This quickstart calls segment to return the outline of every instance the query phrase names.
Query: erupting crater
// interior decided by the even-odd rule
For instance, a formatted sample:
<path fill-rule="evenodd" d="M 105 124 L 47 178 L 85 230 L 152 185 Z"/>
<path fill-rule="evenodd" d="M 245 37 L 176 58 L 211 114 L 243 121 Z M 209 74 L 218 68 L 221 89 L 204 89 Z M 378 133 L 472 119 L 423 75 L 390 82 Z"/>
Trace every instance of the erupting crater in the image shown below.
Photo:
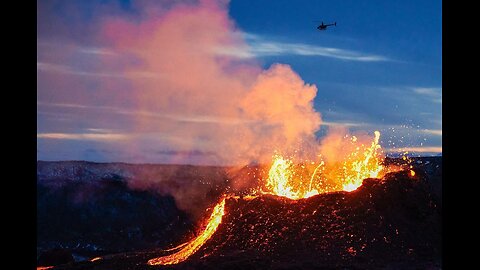
<path fill-rule="evenodd" d="M 254 243 L 246 243 L 240 239 L 234 242 L 233 246 L 238 246 L 239 242 L 245 245 L 253 245 L 259 250 L 271 252 L 277 248 L 288 248 L 292 243 L 287 243 L 282 236 L 284 233 L 297 235 L 309 234 L 308 238 L 312 245 L 335 245 L 327 243 L 329 227 L 322 227 L 322 221 L 314 217 L 326 211 L 329 207 L 322 198 L 333 198 L 336 204 L 344 203 L 354 196 L 347 196 L 348 192 L 356 191 L 367 177 L 371 181 L 379 181 L 389 173 L 399 171 L 407 168 L 398 166 L 385 166 L 383 153 L 379 144 L 380 132 L 376 130 L 374 138 L 370 145 L 358 142 L 355 136 L 347 138 L 353 150 L 345 155 L 343 159 L 332 164 L 327 163 L 320 155 L 317 162 L 307 161 L 297 164 L 291 159 L 285 158 L 281 155 L 274 155 L 268 174 L 268 178 L 264 180 L 264 186 L 257 189 L 254 195 L 250 195 L 246 197 L 233 195 L 224 195 L 213 209 L 211 215 L 205 222 L 204 229 L 194 239 L 166 251 L 175 252 L 165 256 L 154 258 L 148 261 L 148 265 L 165 265 L 176 264 L 184 261 L 194 254 L 213 236 L 224 221 L 225 212 L 229 212 L 226 224 L 223 228 L 229 236 L 221 242 L 218 246 L 232 245 L 226 242 L 237 234 L 236 230 L 241 230 L 240 236 L 258 232 L 258 227 L 262 228 L 261 233 L 253 237 L 246 237 Z M 293 232 L 288 224 L 282 224 L 286 221 L 291 222 L 305 223 L 301 230 Z M 338 211 L 334 211 L 321 217 L 334 222 L 339 218 Z M 322 238 L 316 235 L 321 228 L 325 228 L 326 236 Z M 248 219 L 254 208 L 255 221 Z M 415 177 L 415 172 L 409 169 L 409 177 Z M 314 199 L 310 197 L 321 194 L 325 196 Z M 355 248 L 349 247 L 349 253 L 356 252 Z M 304 230 L 309 230 L 316 233 L 311 235 Z M 204 253 L 208 254 L 214 252 L 216 248 Z M 363 250 L 366 245 L 356 248 Z M 248 226 L 240 225 L 246 222 Z M 272 215 L 276 218 L 268 217 Z"/>

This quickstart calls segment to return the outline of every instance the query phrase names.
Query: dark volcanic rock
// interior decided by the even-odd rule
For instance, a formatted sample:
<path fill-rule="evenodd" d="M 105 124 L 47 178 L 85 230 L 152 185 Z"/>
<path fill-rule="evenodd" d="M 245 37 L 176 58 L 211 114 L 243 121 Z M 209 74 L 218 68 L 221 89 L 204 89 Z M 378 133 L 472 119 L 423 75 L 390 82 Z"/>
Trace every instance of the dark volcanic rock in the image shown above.
<path fill-rule="evenodd" d="M 46 250 L 54 248 L 62 248 L 71 250 L 76 255 L 89 257 L 109 253 L 147 249 L 166 245 L 183 237 L 193 229 L 192 223 L 185 212 L 178 209 L 172 196 L 163 196 L 153 192 L 134 190 L 127 187 L 125 182 L 114 180 L 102 180 L 93 182 L 85 181 L 66 182 L 61 185 L 42 182 L 37 182 L 37 248 L 40 258 Z"/>
<path fill-rule="evenodd" d="M 196 269 L 215 265 L 215 269 L 229 269 L 253 258 L 272 269 L 310 268 L 314 267 L 345 268 L 355 267 L 364 269 L 388 267 L 395 263 L 429 263 L 440 264 L 441 233 L 440 229 L 441 215 L 436 200 L 431 194 L 423 176 L 409 177 L 408 172 L 387 175 L 383 182 L 376 179 L 366 179 L 363 186 L 351 193 L 343 192 L 319 195 L 308 199 L 296 201 L 272 196 L 262 196 L 250 201 L 229 199 L 226 208 L 227 213 L 217 232 L 204 248 L 180 268 L 192 266 Z M 210 256 L 201 259 L 206 253 Z M 258 270 L 263 267 L 253 267 Z"/>
<path fill-rule="evenodd" d="M 60 188 L 77 183 L 85 184 L 90 183 L 94 191 L 95 185 L 105 180 L 109 181 L 126 183 L 128 187 L 134 190 L 143 190 L 169 196 L 173 196 L 178 207 L 187 212 L 194 218 L 202 217 L 205 208 L 219 197 L 228 185 L 229 178 L 226 173 L 226 167 L 161 164 L 138 164 L 116 163 L 100 163 L 81 161 L 57 161 L 53 162 L 37 161 L 37 182 L 49 188 Z"/>
<path fill-rule="evenodd" d="M 49 250 L 56 248 L 70 250 L 76 261 L 104 254 L 150 249 L 167 245 L 193 235 L 195 212 L 198 208 L 199 216 L 203 217 L 204 210 L 210 202 L 217 200 L 224 188 L 226 179 L 225 168 L 207 166 L 147 164 L 100 163 L 81 161 L 61 161 L 57 162 L 37 161 L 37 259 Z"/>
<path fill-rule="evenodd" d="M 38 265 L 45 266 L 64 264 L 74 262 L 74 259 L 70 251 L 64 249 L 56 248 L 54 249 L 45 251 L 39 256 L 38 261 Z"/>
<path fill-rule="evenodd" d="M 137 252 L 108 256 L 98 261 L 63 265 L 58 269 L 441 269 L 441 212 L 440 197 L 434 192 L 426 173 L 419 169 L 413 178 L 408 171 L 390 174 L 382 179 L 366 179 L 360 188 L 353 192 L 339 192 L 319 195 L 306 199 L 296 201 L 274 196 L 261 196 L 251 200 L 230 198 L 226 202 L 225 215 L 222 222 L 213 236 L 201 249 L 186 261 L 177 265 L 155 267 L 146 265 L 148 259 L 167 254 L 162 251 Z"/>

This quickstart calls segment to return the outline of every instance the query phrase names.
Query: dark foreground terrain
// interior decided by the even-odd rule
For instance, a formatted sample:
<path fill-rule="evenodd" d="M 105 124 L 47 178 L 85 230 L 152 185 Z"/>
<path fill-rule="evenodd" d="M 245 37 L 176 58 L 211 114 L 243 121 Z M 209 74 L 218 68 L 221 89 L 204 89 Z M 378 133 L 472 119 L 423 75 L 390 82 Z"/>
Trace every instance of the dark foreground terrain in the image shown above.
<path fill-rule="evenodd" d="M 104 197 L 110 200 L 96 200 L 97 205 L 88 212 L 85 201 L 77 205 L 77 212 L 71 213 L 76 207 L 70 204 L 63 212 L 51 212 L 44 209 L 45 202 L 39 204 L 38 260 L 40 265 L 57 265 L 56 269 L 441 269 L 441 178 L 441 158 L 417 158 L 413 163 L 417 172 L 413 177 L 406 171 L 387 175 L 384 179 L 366 179 L 361 187 L 352 193 L 342 192 L 318 195 L 304 200 L 294 201 L 273 196 L 262 196 L 251 200 L 229 198 L 226 202 L 226 213 L 215 234 L 202 248 L 185 262 L 171 266 L 149 266 L 145 263 L 151 258 L 170 254 L 160 249 L 179 244 L 193 237 L 193 223 L 183 211 L 178 209 L 173 198 L 144 191 L 133 191 L 117 183 L 117 193 L 106 192 L 112 187 L 103 187 Z M 50 193 L 56 188 L 44 186 L 44 180 L 36 180 L 43 190 L 39 191 L 39 198 L 57 198 Z M 60 228 L 63 220 L 74 218 L 61 233 L 48 229 L 51 218 L 56 220 L 54 228 Z M 118 226 L 108 225 L 123 214 L 133 212 Z M 134 245 L 130 250 L 122 241 L 119 231 L 133 231 L 137 234 L 125 234 L 124 242 Z M 75 227 L 75 222 L 87 226 L 92 223 L 97 225 L 86 230 L 82 227 Z M 83 238 L 83 251 L 72 244 Z M 61 194 L 68 202 L 75 192 Z M 124 206 L 119 208 L 115 198 L 123 198 Z M 101 259 L 91 262 L 85 259 L 103 255 Z M 97 250 L 86 247 L 89 243 L 96 243 Z M 108 213 L 108 209 L 114 205 L 117 213 Z M 76 215 L 88 215 L 84 221 Z M 93 193 L 102 188 L 91 188 Z M 56 191 L 66 189 L 65 185 Z"/>
<path fill-rule="evenodd" d="M 223 193 L 226 176 L 223 168 L 180 165 L 140 165 L 117 163 L 96 163 L 81 161 L 44 162 L 40 160 L 37 164 L 37 259 L 39 264 L 48 265 L 71 260 L 78 261 L 85 260 L 93 256 L 163 247 L 186 237 L 193 237 L 195 220 L 204 217 L 204 210 Z M 186 212 L 184 209 L 201 209 L 200 213 Z M 180 200 L 181 206 L 176 198 L 188 198 Z M 194 208 L 190 204 L 197 206 Z"/>

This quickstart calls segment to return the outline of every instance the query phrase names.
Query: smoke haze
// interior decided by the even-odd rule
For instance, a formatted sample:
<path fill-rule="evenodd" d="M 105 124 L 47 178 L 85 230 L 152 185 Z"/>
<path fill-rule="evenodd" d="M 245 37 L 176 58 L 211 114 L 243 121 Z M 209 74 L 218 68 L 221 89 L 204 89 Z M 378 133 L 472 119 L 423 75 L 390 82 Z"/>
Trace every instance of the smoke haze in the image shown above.
<path fill-rule="evenodd" d="M 230 53 L 225 53 L 226 48 L 248 50 L 242 35 L 228 15 L 227 4 L 223 1 L 206 1 L 177 3 L 166 1 L 161 6 L 156 2 L 142 2 L 136 4 L 142 15 L 140 20 L 116 15 L 120 10 L 91 21 L 92 25 L 82 27 L 81 33 L 89 33 L 79 38 L 73 37 L 70 45 L 53 50 L 48 44 L 39 48 L 41 60 L 38 71 L 43 73 L 39 83 L 48 85 L 49 96 L 55 96 L 55 101 L 44 101 L 47 93 L 41 93 L 39 99 L 50 105 L 65 106 L 71 105 L 68 109 L 85 107 L 80 121 L 86 126 L 94 119 L 97 127 L 89 127 L 94 130 L 104 129 L 102 137 L 88 133 L 81 138 L 102 138 L 104 147 L 109 146 L 109 152 L 121 151 L 129 162 L 187 163 L 215 165 L 240 165 L 269 162 L 274 151 L 287 153 L 310 141 L 315 140 L 314 133 L 319 129 L 321 121 L 320 114 L 314 110 L 313 103 L 317 90 L 316 86 L 305 83 L 287 64 L 275 64 L 264 71 L 256 60 L 242 59 Z M 101 47 L 83 46 L 79 41 L 101 44 Z M 154 160 L 146 159 L 146 155 L 155 156 Z M 56 134 L 47 134 L 42 136 L 52 138 Z M 77 67 L 78 61 L 82 61 L 81 69 Z"/>

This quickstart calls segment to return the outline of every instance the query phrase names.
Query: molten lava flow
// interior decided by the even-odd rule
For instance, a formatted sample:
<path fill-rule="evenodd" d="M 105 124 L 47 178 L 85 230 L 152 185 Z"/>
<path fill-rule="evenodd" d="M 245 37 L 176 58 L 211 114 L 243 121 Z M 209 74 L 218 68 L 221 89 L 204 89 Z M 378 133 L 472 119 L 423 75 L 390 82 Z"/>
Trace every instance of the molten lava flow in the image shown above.
<path fill-rule="evenodd" d="M 265 193 L 281 196 L 296 200 L 313 196 L 322 193 L 337 191 L 352 191 L 357 189 L 365 178 L 381 178 L 388 172 L 393 170 L 382 165 L 384 158 L 379 144 L 380 132 L 375 130 L 373 142 L 367 145 L 360 143 L 356 137 L 352 136 L 349 141 L 344 144 L 350 144 L 352 150 L 348 153 L 339 161 L 328 164 L 321 160 L 317 163 L 295 165 L 292 161 L 279 155 L 274 155 L 274 160 L 270 168 L 268 178 L 265 186 L 266 190 Z"/>
<path fill-rule="evenodd" d="M 224 197 L 214 208 L 210 217 L 204 230 L 200 235 L 188 242 L 179 246 L 175 249 L 182 247 L 179 251 L 170 255 L 165 256 L 151 259 L 148 262 L 149 265 L 163 265 L 176 264 L 186 260 L 190 256 L 196 252 L 214 233 L 217 229 L 222 220 L 224 214 L 225 202 L 226 198 Z"/>

